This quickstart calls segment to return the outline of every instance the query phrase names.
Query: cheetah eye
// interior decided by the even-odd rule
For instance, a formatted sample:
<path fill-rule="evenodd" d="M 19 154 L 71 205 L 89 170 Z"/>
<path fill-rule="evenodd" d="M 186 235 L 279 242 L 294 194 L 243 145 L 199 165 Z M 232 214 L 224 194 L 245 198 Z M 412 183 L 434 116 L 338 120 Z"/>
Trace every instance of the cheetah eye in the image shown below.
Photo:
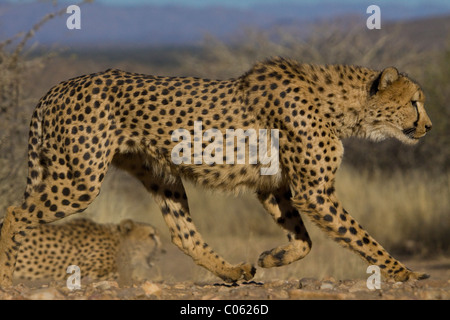
<path fill-rule="evenodd" d="M 417 101 L 411 101 L 412 106 L 417 110 L 418 106 L 417 105 Z"/>

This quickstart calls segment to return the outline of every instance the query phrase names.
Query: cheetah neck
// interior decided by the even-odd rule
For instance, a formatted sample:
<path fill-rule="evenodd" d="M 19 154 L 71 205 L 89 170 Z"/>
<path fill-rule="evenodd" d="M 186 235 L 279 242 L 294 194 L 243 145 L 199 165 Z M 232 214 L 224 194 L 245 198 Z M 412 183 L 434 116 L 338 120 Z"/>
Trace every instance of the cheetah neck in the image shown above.
<path fill-rule="evenodd" d="M 281 112 L 279 108 L 287 104 L 296 110 L 292 115 L 295 119 L 291 123 L 295 124 L 296 119 L 298 123 L 315 122 L 320 118 L 332 132 L 341 139 L 351 137 L 366 137 L 365 121 L 366 113 L 365 107 L 371 85 L 379 72 L 369 69 L 360 67 L 340 65 L 328 65 L 324 66 L 304 64 L 300 64 L 294 61 L 277 58 L 255 66 L 253 70 L 246 75 L 250 84 L 250 101 L 261 101 L 265 106 L 273 104 L 278 108 L 272 112 L 263 110 L 261 114 L 268 114 L 268 124 Z"/>
<path fill-rule="evenodd" d="M 323 119 L 326 119 L 331 130 L 341 139 L 352 137 L 366 137 L 366 122 L 367 116 L 366 107 L 366 103 L 371 85 L 373 81 L 379 73 L 370 69 L 360 67 L 341 65 L 330 65 L 328 66 L 308 66 L 311 84 L 315 83 L 315 87 L 308 86 L 307 91 L 314 91 L 313 107 L 317 107 L 317 113 L 321 114 Z"/>

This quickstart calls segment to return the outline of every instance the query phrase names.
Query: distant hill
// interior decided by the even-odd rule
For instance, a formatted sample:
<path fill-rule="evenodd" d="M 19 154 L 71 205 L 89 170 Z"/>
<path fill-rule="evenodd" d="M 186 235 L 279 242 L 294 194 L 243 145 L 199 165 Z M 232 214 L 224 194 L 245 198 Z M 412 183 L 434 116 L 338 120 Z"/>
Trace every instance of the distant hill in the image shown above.
<path fill-rule="evenodd" d="M 86 47 L 120 45 L 124 46 L 173 45 L 198 43 L 207 34 L 224 39 L 247 27 L 267 29 L 276 26 L 299 30 L 307 29 L 312 23 L 340 17 L 350 17 L 360 22 L 363 29 L 368 16 L 365 6 L 354 4 L 341 5 L 331 1 L 329 5 L 292 5 L 264 5 L 248 9 L 213 7 L 145 6 L 128 7 L 110 6 L 94 3 L 81 6 L 81 30 L 67 30 L 66 25 L 67 14 L 53 19 L 44 25 L 36 35 L 35 40 L 42 44 L 58 44 L 68 46 Z M 437 13 L 450 13 L 450 7 L 441 8 L 436 6 L 418 7 L 410 6 L 386 5 L 381 8 L 383 21 L 396 21 L 408 18 L 411 34 L 422 33 L 431 39 L 436 38 L 436 34 L 448 30 L 449 16 L 438 19 L 424 18 Z M 13 4 L 0 2 L 0 41 L 22 31 L 26 31 L 48 13 L 58 11 L 49 3 L 27 3 Z M 423 27 L 424 23 L 434 24 L 434 28 L 426 28 L 427 32 Z M 442 29 L 443 23 L 447 29 Z"/>
<path fill-rule="evenodd" d="M 447 45 L 450 45 L 450 14 L 445 16 L 442 16 L 418 19 L 410 20 L 397 23 L 400 33 L 402 34 L 412 42 L 416 42 L 416 45 L 424 49 L 433 49 L 440 48 Z"/>

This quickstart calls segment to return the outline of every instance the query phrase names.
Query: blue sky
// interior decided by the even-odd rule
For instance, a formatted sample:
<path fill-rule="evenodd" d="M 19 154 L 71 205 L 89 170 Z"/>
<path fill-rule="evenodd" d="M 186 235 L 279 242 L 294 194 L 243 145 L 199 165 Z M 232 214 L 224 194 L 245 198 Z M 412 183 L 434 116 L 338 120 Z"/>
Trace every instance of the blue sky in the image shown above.
<path fill-rule="evenodd" d="M 95 1 L 107 4 L 123 5 L 146 4 L 168 5 L 172 4 L 190 6 L 205 6 L 216 5 L 236 7 L 245 7 L 252 6 L 264 3 L 264 4 L 291 3 L 301 4 L 334 3 L 351 4 L 366 3 L 382 5 L 383 4 L 399 4 L 411 6 L 442 5 L 447 6 L 450 2 L 449 0 L 97 0 Z"/>
<path fill-rule="evenodd" d="M 217 6 L 240 7 L 244 7 L 255 6 L 259 4 L 278 4 L 283 3 L 306 4 L 315 4 L 322 3 L 326 6 L 326 3 L 359 4 L 363 3 L 368 5 L 373 4 L 381 5 L 386 4 L 399 4 L 405 6 L 418 6 L 437 5 L 446 7 L 450 7 L 450 0 L 94 0 L 94 2 L 113 5 L 140 5 L 144 4 L 163 5 L 179 5 L 199 7 L 206 6 Z M 0 0 L 0 2 L 9 2 L 14 3 L 33 2 L 37 0 Z M 80 0 L 61 0 L 57 2 L 66 2 L 75 3 Z M 43 0 L 46 2 L 52 2 L 52 0 Z M 323 10 L 327 10 L 325 6 Z"/>
<path fill-rule="evenodd" d="M 203 40 L 205 33 L 224 38 L 241 31 L 242 27 L 269 28 L 280 25 L 296 28 L 300 25 L 348 14 L 360 18 L 364 27 L 367 17 L 366 8 L 370 5 L 375 4 L 380 6 L 383 20 L 401 20 L 422 18 L 437 15 L 450 14 L 450 0 L 94 0 L 94 5 L 86 5 L 83 9 L 83 30 L 91 30 L 87 32 L 71 33 L 58 32 L 62 17 L 53 20 L 43 27 L 36 39 L 42 43 L 83 44 L 94 44 L 102 41 L 110 43 L 141 43 L 142 39 L 152 44 L 194 43 Z M 0 37 L 4 38 L 29 29 L 47 13 L 57 9 L 51 7 L 54 0 L 0 0 Z M 191 8 L 179 8 L 175 9 L 170 7 L 150 8 L 138 7 L 143 4 L 152 5 L 177 5 Z M 59 7 L 80 2 L 82 0 L 58 0 Z M 7 14 L 2 13 L 2 5 L 3 3 L 28 4 L 23 6 L 13 6 L 6 8 Z M 230 9 L 204 8 L 209 6 L 225 6 Z M 110 4 L 107 8 L 103 4 Z"/>

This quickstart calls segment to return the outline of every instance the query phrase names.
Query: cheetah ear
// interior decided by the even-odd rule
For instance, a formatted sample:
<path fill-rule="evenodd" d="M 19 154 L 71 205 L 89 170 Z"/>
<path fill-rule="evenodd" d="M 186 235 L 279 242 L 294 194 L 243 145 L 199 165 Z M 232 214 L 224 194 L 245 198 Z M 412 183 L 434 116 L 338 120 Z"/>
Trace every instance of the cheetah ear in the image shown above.
<path fill-rule="evenodd" d="M 388 67 L 383 70 L 380 76 L 378 87 L 379 90 L 383 90 L 397 80 L 399 76 L 398 70 L 394 67 Z"/>
<path fill-rule="evenodd" d="M 370 87 L 370 96 L 377 94 L 379 90 L 383 90 L 389 86 L 391 84 L 398 79 L 399 74 L 397 69 L 394 67 L 390 67 L 386 68 L 375 78 Z"/>
<path fill-rule="evenodd" d="M 134 229 L 134 222 L 130 219 L 126 219 L 121 221 L 119 226 L 120 232 L 124 235 L 128 234 L 130 232 Z"/>

